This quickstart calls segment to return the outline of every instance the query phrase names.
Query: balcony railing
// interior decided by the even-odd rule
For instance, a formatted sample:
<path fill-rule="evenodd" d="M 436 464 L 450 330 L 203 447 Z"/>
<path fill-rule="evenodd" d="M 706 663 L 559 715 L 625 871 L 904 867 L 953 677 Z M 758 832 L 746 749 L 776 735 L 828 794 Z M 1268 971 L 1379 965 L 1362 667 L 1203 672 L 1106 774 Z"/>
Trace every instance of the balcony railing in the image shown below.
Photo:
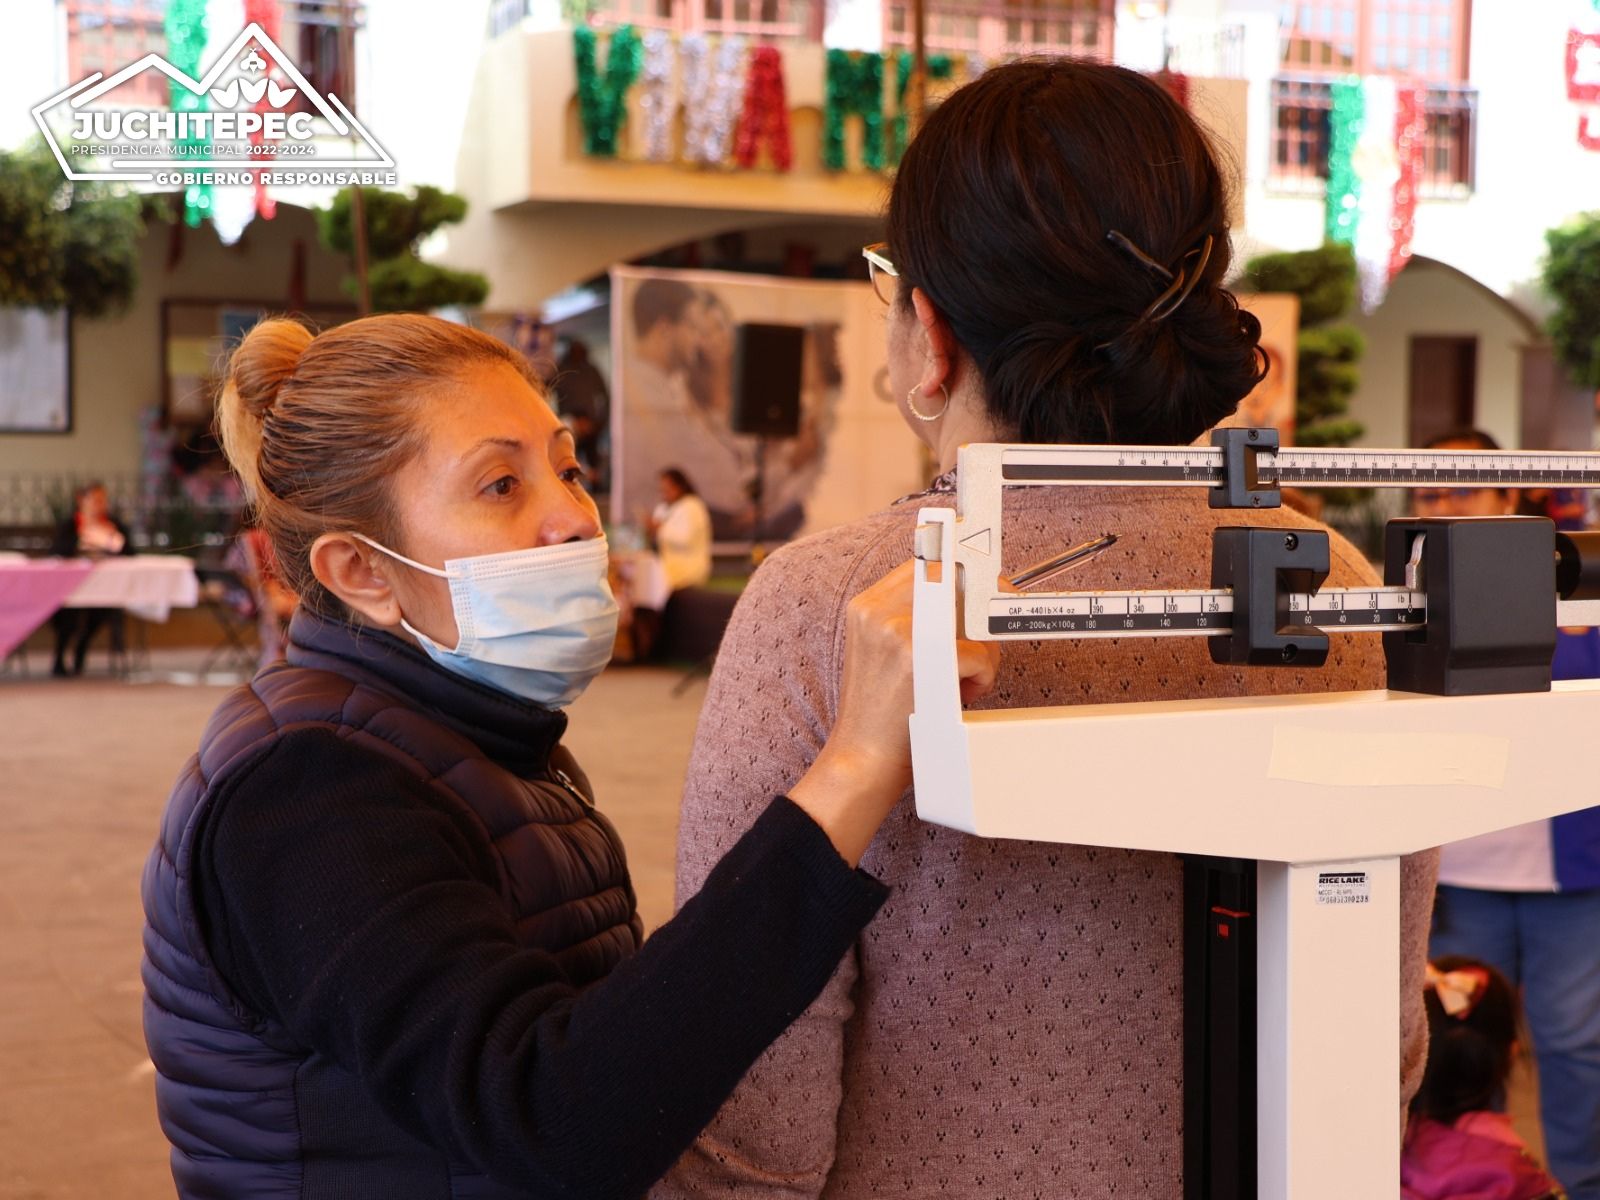
<path fill-rule="evenodd" d="M 929 0 L 926 11 L 926 45 L 934 52 L 974 54 L 989 60 L 1016 54 L 1055 54 L 1111 59 L 1116 12 L 1112 0 L 955 0 Z M 888 0 L 884 5 L 884 45 L 909 49 L 913 41 L 911 5 L 900 0 Z"/>
<path fill-rule="evenodd" d="M 639 29 L 657 29 L 677 33 L 694 33 L 761 38 L 820 38 L 824 13 L 824 0 L 572 0 L 562 8 L 572 18 L 603 26 L 630 24 Z M 516 28 L 531 12 L 531 0 L 494 0 L 489 11 L 489 36 L 497 37 Z"/>
<path fill-rule="evenodd" d="M 931 52 L 969 54 L 992 60 L 1023 53 L 1062 54 L 1110 59 L 1115 21 L 1114 0 L 928 0 L 926 45 Z M 638 28 L 776 39 L 821 37 L 826 0 L 571 0 L 563 7 L 571 17 L 604 27 L 628 23 Z M 910 5 L 900 0 L 886 0 L 883 6 L 883 38 L 886 48 L 908 48 L 912 41 Z M 492 0 L 488 31 L 493 38 L 515 29 L 532 11 L 532 0 Z"/>
<path fill-rule="evenodd" d="M 1244 60 L 1246 29 L 1242 24 L 1230 24 L 1212 29 L 1199 28 L 1180 32 L 1172 41 L 1169 69 L 1189 76 L 1218 79 L 1240 79 L 1245 77 Z"/>
<path fill-rule="evenodd" d="M 1332 105 L 1331 82 L 1326 76 L 1280 75 L 1272 81 L 1272 152 L 1269 185 L 1276 190 L 1321 194 L 1328 174 L 1329 120 Z M 1452 84 L 1429 84 L 1425 102 L 1426 128 L 1423 149 L 1423 173 L 1418 194 L 1431 199 L 1471 194 L 1475 178 L 1475 138 L 1478 92 L 1474 87 Z"/>

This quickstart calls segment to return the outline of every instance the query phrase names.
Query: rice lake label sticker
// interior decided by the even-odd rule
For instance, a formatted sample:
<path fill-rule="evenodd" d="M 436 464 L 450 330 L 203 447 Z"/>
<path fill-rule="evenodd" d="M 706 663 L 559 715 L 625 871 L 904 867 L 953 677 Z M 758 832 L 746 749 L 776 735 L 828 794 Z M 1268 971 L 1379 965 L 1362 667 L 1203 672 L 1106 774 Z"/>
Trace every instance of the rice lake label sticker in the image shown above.
<path fill-rule="evenodd" d="M 1366 872 L 1323 872 L 1318 874 L 1317 893 L 1317 905 L 1337 905 L 1366 904 L 1370 902 L 1370 884 Z"/>

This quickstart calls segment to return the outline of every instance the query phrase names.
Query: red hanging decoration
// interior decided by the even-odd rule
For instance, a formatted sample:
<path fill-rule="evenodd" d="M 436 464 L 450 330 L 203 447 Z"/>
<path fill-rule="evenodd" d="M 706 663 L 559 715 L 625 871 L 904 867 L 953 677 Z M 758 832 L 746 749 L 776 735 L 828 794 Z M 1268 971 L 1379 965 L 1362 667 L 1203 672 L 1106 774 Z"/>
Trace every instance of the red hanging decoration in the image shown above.
<path fill-rule="evenodd" d="M 751 56 L 743 109 L 735 136 L 735 159 L 740 167 L 748 169 L 756 165 L 761 142 L 768 141 L 772 161 L 779 171 L 788 171 L 792 164 L 791 134 L 781 56 L 776 46 L 756 47 Z"/>
<path fill-rule="evenodd" d="M 1580 147 L 1589 151 L 1600 152 L 1600 121 L 1596 120 L 1594 114 L 1584 113 L 1579 116 L 1578 139 Z"/>
<path fill-rule="evenodd" d="M 280 0 L 244 0 L 245 24 L 258 24 L 266 35 L 276 43 L 280 35 Z M 275 200 L 268 194 L 260 169 L 253 173 L 252 182 L 256 215 L 270 221 L 275 215 L 276 207 Z M 262 166 L 274 156 L 259 150 L 265 143 L 264 133 L 259 129 L 252 132 L 250 140 L 256 151 L 252 156 L 252 163 Z M 253 106 L 254 112 L 263 113 L 274 111 L 267 92 Z M 266 74 L 269 79 L 275 71 L 269 57 L 269 66 Z"/>
<path fill-rule="evenodd" d="M 1600 33 L 1588 33 L 1573 29 L 1568 30 L 1565 61 L 1568 98 L 1575 102 L 1600 103 Z"/>
<path fill-rule="evenodd" d="M 1387 275 L 1391 281 L 1410 260 L 1418 190 L 1424 167 L 1424 141 L 1427 127 L 1425 90 L 1418 87 L 1399 87 L 1397 91 L 1396 124 L 1395 131 L 1399 176 L 1394 186 L 1391 222 L 1393 237 Z"/>
<path fill-rule="evenodd" d="M 1569 99 L 1580 104 L 1600 103 L 1600 33 L 1587 33 L 1571 28 L 1567 36 L 1566 59 L 1566 84 Z M 1584 112 L 1579 115 L 1577 139 L 1581 148 L 1591 151 L 1600 151 L 1600 124 L 1593 113 Z"/>
<path fill-rule="evenodd" d="M 1188 111 L 1190 107 L 1190 80 L 1186 74 L 1163 69 L 1156 74 L 1156 79 L 1182 108 Z"/>

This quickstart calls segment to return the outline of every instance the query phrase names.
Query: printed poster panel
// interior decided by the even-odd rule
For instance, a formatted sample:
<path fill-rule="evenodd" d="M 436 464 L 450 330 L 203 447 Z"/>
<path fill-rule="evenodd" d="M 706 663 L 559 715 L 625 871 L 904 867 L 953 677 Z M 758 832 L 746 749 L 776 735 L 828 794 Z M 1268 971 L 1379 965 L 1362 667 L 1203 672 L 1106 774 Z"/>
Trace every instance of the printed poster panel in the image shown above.
<path fill-rule="evenodd" d="M 611 523 L 641 528 L 659 497 L 659 472 L 674 466 L 685 473 L 712 513 L 715 541 L 749 541 L 756 532 L 755 488 L 760 478 L 760 538 L 775 541 L 859 518 L 925 486 L 930 478 L 922 445 L 907 428 L 886 386 L 884 309 L 866 282 L 798 280 L 730 273 L 617 267 L 612 270 L 612 339 L 613 383 Z M 760 439 L 732 433 L 734 332 L 741 322 L 803 326 L 799 432 L 795 437 Z"/>
<path fill-rule="evenodd" d="M 1276 427 L 1280 433 L 1280 444 L 1287 446 L 1294 443 L 1297 364 L 1297 339 L 1299 327 L 1299 298 L 1292 294 L 1259 294 L 1239 293 L 1237 297 L 1241 306 L 1255 315 L 1262 325 L 1261 345 L 1267 356 L 1268 370 L 1262 382 L 1242 400 L 1236 413 L 1220 424 L 1233 427 Z"/>

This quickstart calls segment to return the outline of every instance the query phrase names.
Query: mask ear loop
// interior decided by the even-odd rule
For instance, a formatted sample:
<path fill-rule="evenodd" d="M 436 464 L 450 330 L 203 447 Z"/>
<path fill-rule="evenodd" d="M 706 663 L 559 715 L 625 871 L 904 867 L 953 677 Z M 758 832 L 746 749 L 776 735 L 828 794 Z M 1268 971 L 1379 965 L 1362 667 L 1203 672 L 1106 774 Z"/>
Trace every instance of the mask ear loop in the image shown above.
<path fill-rule="evenodd" d="M 398 553 L 360 533 L 351 533 L 349 536 L 366 544 L 391 558 L 428 574 L 448 580 L 457 577 L 455 573 L 423 564 Z"/>
<path fill-rule="evenodd" d="M 451 590 L 452 609 L 457 623 L 458 640 L 456 647 L 452 650 L 441 645 L 411 625 L 402 615 L 400 624 L 403 629 L 424 646 L 431 645 L 444 653 L 459 654 L 467 639 L 462 630 L 463 619 L 457 600 L 456 590 L 452 585 Z M 352 532 L 349 536 L 366 544 L 388 557 L 428 574 L 451 581 L 460 578 L 457 574 L 423 564 L 398 553 L 360 533 Z"/>

